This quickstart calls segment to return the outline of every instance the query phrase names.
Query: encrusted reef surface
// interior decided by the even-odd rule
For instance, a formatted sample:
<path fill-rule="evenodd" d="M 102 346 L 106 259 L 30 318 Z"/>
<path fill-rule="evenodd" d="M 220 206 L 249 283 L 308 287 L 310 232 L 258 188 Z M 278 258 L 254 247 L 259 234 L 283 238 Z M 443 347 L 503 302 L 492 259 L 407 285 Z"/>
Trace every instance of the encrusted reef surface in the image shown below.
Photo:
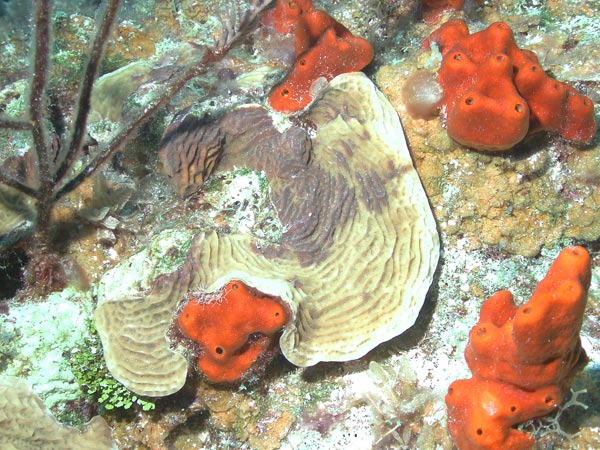
<path fill-rule="evenodd" d="M 517 48 L 534 52 L 545 75 L 575 89 L 594 103 L 596 124 L 600 99 L 600 3 L 587 0 L 425 2 L 414 0 L 305 0 L 292 2 L 308 11 L 321 10 L 373 46 L 374 59 L 364 70 L 313 84 L 314 105 L 290 118 L 270 110 L 267 96 L 296 62 L 293 37 L 280 35 L 262 23 L 239 47 L 179 91 L 98 172 L 57 204 L 52 215 L 60 272 L 37 271 L 33 279 L 61 289 L 47 296 L 22 283 L 22 267 L 29 256 L 26 239 L 36 228 L 34 200 L 0 184 L 0 391 L 0 442 L 8 448 L 225 449 L 456 449 L 448 429 L 445 397 L 452 382 L 471 376 L 463 356 L 485 300 L 499 291 L 511 290 L 515 310 L 526 302 L 564 247 L 578 245 L 590 252 L 591 278 L 578 342 L 590 361 L 560 385 L 566 399 L 546 416 L 517 425 L 538 448 L 587 450 L 600 447 L 600 137 L 585 143 L 570 141 L 552 132 L 533 132 L 510 149 L 492 153 L 459 144 L 449 136 L 437 73 L 443 57 L 436 47 L 422 45 L 447 19 L 462 19 L 472 35 L 501 20 L 512 29 Z M 186 66 L 202 57 L 203 48 L 235 28 L 220 23 L 217 16 L 241 17 L 245 3 L 203 0 L 170 2 L 148 0 L 121 5 L 93 95 L 86 140 L 84 163 Z M 210 383 L 196 364 L 202 348 L 178 330 L 177 317 L 189 299 L 210 298 L 235 279 L 287 306 L 291 320 L 236 383 Z M 95 2 L 56 0 L 52 15 L 54 38 L 50 85 L 53 134 L 68 126 L 93 25 Z M 0 114 L 21 118 L 27 109 L 31 11 L 24 1 L 0 3 Z M 0 170 L 32 183 L 36 176 L 26 132 L 0 127 Z M 249 347 L 262 336 L 244 336 Z M 418 79 L 423 80 L 416 90 L 407 89 Z M 417 103 L 422 114 L 412 117 Z"/>

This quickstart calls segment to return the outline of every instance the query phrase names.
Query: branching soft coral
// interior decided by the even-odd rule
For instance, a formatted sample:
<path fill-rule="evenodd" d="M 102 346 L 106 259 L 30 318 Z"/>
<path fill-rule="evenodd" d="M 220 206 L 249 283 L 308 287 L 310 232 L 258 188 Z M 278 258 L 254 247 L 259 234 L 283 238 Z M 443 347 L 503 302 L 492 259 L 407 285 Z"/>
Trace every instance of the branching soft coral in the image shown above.
<path fill-rule="evenodd" d="M 34 30 L 32 38 L 34 42 L 28 105 L 26 117 L 15 117 L 0 113 L 0 129 L 7 129 L 30 134 L 32 144 L 17 168 L 14 164 L 0 164 L 0 183 L 33 200 L 35 229 L 33 236 L 19 236 L 21 240 L 30 237 L 32 242 L 26 246 L 30 257 L 26 272 L 29 283 L 44 291 L 63 288 L 64 269 L 54 247 L 53 211 L 61 199 L 79 187 L 118 152 L 159 109 L 167 104 L 190 80 L 209 71 L 216 62 L 220 61 L 253 30 L 258 18 L 273 0 L 253 0 L 243 12 L 238 8 L 231 8 L 228 15 L 221 18 L 222 25 L 218 39 L 201 54 L 196 61 L 181 69 L 166 80 L 161 91 L 147 104 L 142 107 L 108 142 L 102 142 L 91 152 L 85 150 L 88 118 L 91 108 L 92 95 L 112 26 L 122 0 L 106 0 L 100 13 L 95 35 L 89 45 L 89 59 L 83 68 L 79 94 L 70 105 L 51 105 L 49 88 L 52 42 L 52 1 L 35 1 L 32 21 Z M 56 111 L 73 111 L 73 117 L 57 117 Z M 60 133 L 66 123 L 72 125 Z M 51 283 L 47 280 L 61 281 Z"/>

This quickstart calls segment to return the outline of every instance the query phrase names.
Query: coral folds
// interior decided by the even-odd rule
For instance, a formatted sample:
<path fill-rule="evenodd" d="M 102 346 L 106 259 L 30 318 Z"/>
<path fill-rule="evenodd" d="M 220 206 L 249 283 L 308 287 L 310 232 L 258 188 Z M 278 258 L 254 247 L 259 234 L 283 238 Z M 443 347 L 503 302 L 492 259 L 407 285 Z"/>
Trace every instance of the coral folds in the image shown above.
<path fill-rule="evenodd" d="M 211 382 L 233 382 L 241 378 L 261 355 L 271 347 L 273 337 L 289 320 L 290 314 L 282 302 L 273 297 L 265 295 L 237 280 L 232 280 L 224 286 L 217 299 L 210 301 L 201 301 L 193 298 L 184 306 L 177 319 L 177 324 L 186 336 L 200 344 L 201 353 L 198 359 L 198 367 Z"/>
<path fill-rule="evenodd" d="M 263 22 L 278 33 L 293 33 L 295 37 L 295 53 L 296 61 L 293 68 L 283 81 L 273 89 L 269 96 L 268 102 L 274 110 L 285 113 L 291 113 L 303 109 L 313 101 L 312 89 L 315 82 L 322 77 L 329 81 L 339 74 L 358 71 L 365 67 L 373 59 L 373 50 L 369 42 L 362 38 L 353 36 L 348 30 L 325 12 L 314 8 L 310 0 L 279 0 L 274 8 L 265 14 Z"/>
<path fill-rule="evenodd" d="M 460 20 L 447 21 L 424 42 L 426 48 L 435 42 L 444 57 L 437 76 L 445 94 L 442 103 L 445 108 L 448 134 L 461 144 L 482 150 L 500 151 L 512 148 L 528 134 L 543 130 L 556 132 L 568 140 L 584 143 L 591 142 L 596 132 L 593 102 L 570 86 L 555 80 L 545 74 L 534 52 L 517 48 L 512 31 L 506 23 L 498 22 L 479 32 L 470 34 L 466 24 Z"/>
<path fill-rule="evenodd" d="M 152 396 L 167 395 L 180 389 L 187 375 L 187 366 L 165 337 L 177 305 L 191 294 L 203 300 L 231 280 L 240 280 L 256 290 L 282 300 L 290 309 L 290 319 L 278 341 L 282 352 L 289 362 L 305 368 L 323 361 L 347 361 L 360 358 L 376 346 L 401 334 L 415 323 L 435 273 L 439 256 L 439 238 L 434 218 L 411 158 L 397 112 L 364 74 L 357 72 L 340 75 L 332 80 L 307 112 L 306 120 L 314 125 L 313 134 L 296 123 L 279 132 L 268 109 L 258 105 L 239 106 L 223 115 L 214 125 L 224 137 L 224 147 L 216 170 L 229 172 L 240 166 L 264 174 L 270 191 L 269 198 L 281 224 L 282 234 L 276 243 L 263 240 L 249 232 L 196 232 L 190 244 L 160 242 L 160 248 L 185 258 L 177 268 L 168 273 L 142 268 L 125 277 L 136 286 L 123 285 L 123 271 L 131 272 L 129 260 L 112 270 L 99 291 L 95 322 L 102 338 L 105 358 L 112 374 L 134 392 Z M 193 149 L 185 159 L 173 158 L 168 161 L 185 161 L 189 174 L 198 174 L 211 167 L 210 147 L 195 140 L 209 136 L 204 130 L 210 124 L 200 121 L 195 129 L 183 118 L 179 132 L 173 129 L 165 151 Z M 177 183 L 182 192 L 186 190 L 185 181 L 196 185 L 198 178 L 183 174 Z M 141 261 L 152 260 L 145 251 L 134 257 Z M 256 314 L 249 314 L 246 319 L 254 321 Z M 231 323 L 220 326 L 223 333 Z M 140 272 L 146 275 L 140 283 Z"/>
<path fill-rule="evenodd" d="M 550 413 L 563 399 L 574 376 L 587 362 L 587 356 L 582 348 L 579 336 L 591 278 L 589 253 L 582 247 L 569 247 L 561 252 L 527 303 L 519 307 L 514 304 L 512 296 L 508 291 L 498 291 L 482 305 L 479 321 L 471 330 L 465 358 L 472 373 L 471 379 L 455 381 L 450 385 L 446 399 L 450 432 L 460 450 L 529 450 L 534 444 L 534 437 L 512 427 L 518 423 Z"/>

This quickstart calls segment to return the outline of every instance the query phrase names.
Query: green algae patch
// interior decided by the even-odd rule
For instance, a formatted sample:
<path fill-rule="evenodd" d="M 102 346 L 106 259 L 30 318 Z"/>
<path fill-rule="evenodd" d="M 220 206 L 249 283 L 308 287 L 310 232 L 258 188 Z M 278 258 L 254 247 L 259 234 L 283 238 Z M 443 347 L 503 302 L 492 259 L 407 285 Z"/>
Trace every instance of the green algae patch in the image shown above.
<path fill-rule="evenodd" d="M 71 369 L 83 391 L 93 400 L 99 403 L 104 410 L 125 409 L 130 409 L 133 405 L 137 405 L 145 411 L 154 409 L 155 405 L 152 401 L 138 397 L 115 379 L 108 370 L 104 361 L 101 342 L 91 320 L 87 321 L 89 334 L 80 345 L 71 351 L 69 358 Z"/>

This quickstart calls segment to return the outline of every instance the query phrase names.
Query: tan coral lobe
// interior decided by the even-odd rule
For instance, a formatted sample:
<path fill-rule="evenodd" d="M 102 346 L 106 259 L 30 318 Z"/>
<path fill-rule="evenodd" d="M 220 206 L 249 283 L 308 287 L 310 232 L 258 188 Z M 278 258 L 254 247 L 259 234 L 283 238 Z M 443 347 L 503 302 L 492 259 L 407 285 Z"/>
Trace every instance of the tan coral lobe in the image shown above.
<path fill-rule="evenodd" d="M 14 377 L 2 376 L 0 380 L 0 448 L 5 449 L 35 450 L 44 449 L 79 450 L 110 450 L 116 448 L 111 435 L 111 430 L 104 419 L 100 416 L 96 416 L 84 426 L 83 433 L 75 428 L 61 424 L 51 415 L 41 399 L 32 391 L 23 379 Z"/>

